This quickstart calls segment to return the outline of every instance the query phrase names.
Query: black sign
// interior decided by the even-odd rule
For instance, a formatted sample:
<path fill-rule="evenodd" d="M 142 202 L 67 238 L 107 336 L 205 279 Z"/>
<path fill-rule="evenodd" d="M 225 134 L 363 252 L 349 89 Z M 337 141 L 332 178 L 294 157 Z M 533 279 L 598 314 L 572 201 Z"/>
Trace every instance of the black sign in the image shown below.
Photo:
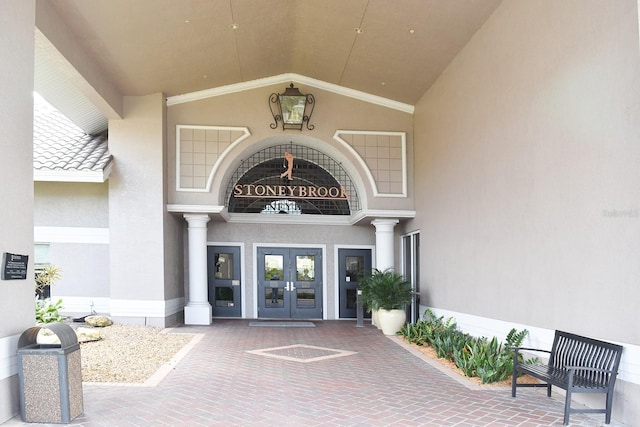
<path fill-rule="evenodd" d="M 1 276 L 2 274 L 1 280 L 23 280 L 27 278 L 28 255 L 20 255 L 8 253 L 3 253 Z"/>

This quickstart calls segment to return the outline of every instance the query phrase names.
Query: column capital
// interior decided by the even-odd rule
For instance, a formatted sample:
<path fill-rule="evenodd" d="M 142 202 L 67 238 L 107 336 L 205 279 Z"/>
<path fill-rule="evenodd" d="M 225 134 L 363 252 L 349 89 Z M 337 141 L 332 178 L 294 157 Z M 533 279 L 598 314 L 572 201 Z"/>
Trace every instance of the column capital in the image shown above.
<path fill-rule="evenodd" d="M 376 227 L 376 230 L 387 231 L 392 231 L 397 224 L 399 223 L 399 219 L 395 218 L 377 218 L 372 221 L 371 224 Z"/>
<path fill-rule="evenodd" d="M 186 213 L 184 214 L 183 215 L 184 219 L 188 222 L 189 226 L 206 226 L 207 222 L 211 219 L 210 218 L 207 214 L 192 214 Z"/>
<path fill-rule="evenodd" d="M 376 268 L 383 270 L 394 267 L 394 227 L 399 223 L 399 219 L 395 218 L 377 218 L 370 223 L 375 226 L 376 246 Z"/>

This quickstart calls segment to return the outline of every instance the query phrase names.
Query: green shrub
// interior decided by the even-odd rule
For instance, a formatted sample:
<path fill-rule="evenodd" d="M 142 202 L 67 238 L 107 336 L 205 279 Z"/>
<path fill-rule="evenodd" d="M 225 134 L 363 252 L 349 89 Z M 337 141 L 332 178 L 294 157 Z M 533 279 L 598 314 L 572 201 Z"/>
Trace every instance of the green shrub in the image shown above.
<path fill-rule="evenodd" d="M 436 352 L 437 356 L 452 361 L 467 377 L 479 377 L 483 383 L 490 383 L 504 380 L 512 376 L 513 364 L 513 347 L 518 347 L 528 334 L 527 330 L 518 331 L 514 328 L 508 333 L 504 344 L 500 343 L 495 336 L 491 339 L 474 337 L 459 330 L 451 317 L 445 321 L 443 317 L 436 317 L 431 310 L 427 310 L 424 314 L 422 319 L 415 323 L 406 325 L 400 332 L 408 341 L 417 345 L 432 347 Z"/>
<path fill-rule="evenodd" d="M 44 324 L 56 322 L 61 322 L 64 318 L 59 314 L 59 310 L 63 308 L 62 305 L 62 300 L 58 300 L 53 304 L 50 298 L 44 299 L 38 299 L 37 296 L 35 301 L 36 309 L 36 323 Z"/>
<path fill-rule="evenodd" d="M 432 345 L 436 351 L 438 357 L 453 361 L 454 361 L 454 353 L 458 351 L 462 351 L 465 347 L 470 337 L 468 334 L 463 333 L 457 329 L 457 323 L 446 324 L 444 329 L 436 332 L 436 335 Z"/>
<path fill-rule="evenodd" d="M 400 332 L 408 341 L 418 345 L 429 346 L 433 346 L 436 337 L 445 327 L 444 316 L 438 317 L 428 308 L 423 315 L 423 318 L 417 322 L 407 324 Z"/>

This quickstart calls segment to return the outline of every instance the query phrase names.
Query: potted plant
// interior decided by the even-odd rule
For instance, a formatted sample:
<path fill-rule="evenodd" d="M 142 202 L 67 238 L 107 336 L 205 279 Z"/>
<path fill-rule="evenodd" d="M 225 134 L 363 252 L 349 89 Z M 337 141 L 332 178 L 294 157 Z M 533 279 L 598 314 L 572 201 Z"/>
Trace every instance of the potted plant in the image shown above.
<path fill-rule="evenodd" d="M 413 293 L 411 284 L 404 279 L 403 275 L 395 272 L 391 269 L 382 270 L 374 269 L 370 275 L 363 278 L 360 282 L 360 286 L 364 301 L 374 313 L 377 311 L 377 321 L 374 315 L 374 322 L 379 325 L 385 335 L 394 335 L 401 329 L 406 320 L 406 313 L 404 309 L 406 304 L 410 303 Z"/>
<path fill-rule="evenodd" d="M 61 272 L 60 268 L 54 265 L 48 264 L 36 270 L 35 281 L 35 288 L 36 296 L 40 299 L 45 299 L 50 297 L 50 287 L 57 281 L 61 279 Z"/>

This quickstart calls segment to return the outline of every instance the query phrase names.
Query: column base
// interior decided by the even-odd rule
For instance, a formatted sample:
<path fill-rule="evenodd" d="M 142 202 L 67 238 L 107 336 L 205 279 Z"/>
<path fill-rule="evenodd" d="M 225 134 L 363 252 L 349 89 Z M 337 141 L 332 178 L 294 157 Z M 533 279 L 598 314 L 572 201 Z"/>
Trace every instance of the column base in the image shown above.
<path fill-rule="evenodd" d="M 184 325 L 211 325 L 212 321 L 212 306 L 208 303 L 203 303 L 205 304 L 189 305 L 185 306 L 184 311 Z"/>

